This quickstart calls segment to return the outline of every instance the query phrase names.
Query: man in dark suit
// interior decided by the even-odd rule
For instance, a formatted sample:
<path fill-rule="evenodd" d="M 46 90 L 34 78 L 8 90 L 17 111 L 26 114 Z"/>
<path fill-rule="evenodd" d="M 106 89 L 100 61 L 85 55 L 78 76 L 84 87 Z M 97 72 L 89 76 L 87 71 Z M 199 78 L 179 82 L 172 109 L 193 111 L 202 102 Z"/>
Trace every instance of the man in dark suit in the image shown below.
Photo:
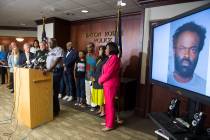
<path fill-rule="evenodd" d="M 75 49 L 72 46 L 72 42 L 68 42 L 66 45 L 67 52 L 66 53 L 64 56 L 64 62 L 63 67 L 64 65 L 64 70 L 63 75 L 64 73 L 64 79 L 66 86 L 66 96 L 62 99 L 68 101 L 72 101 L 73 99 L 73 90 L 74 80 L 73 75 L 74 65 L 76 61 L 77 57 L 77 53 Z"/>
<path fill-rule="evenodd" d="M 26 43 L 25 43 L 23 47 L 24 51 L 25 52 L 21 55 L 24 55 L 21 57 L 23 57 L 21 61 L 23 62 L 20 62 L 24 65 L 30 66 L 31 64 L 31 62 L 34 58 L 35 57 L 33 53 L 30 52 L 30 44 Z"/>

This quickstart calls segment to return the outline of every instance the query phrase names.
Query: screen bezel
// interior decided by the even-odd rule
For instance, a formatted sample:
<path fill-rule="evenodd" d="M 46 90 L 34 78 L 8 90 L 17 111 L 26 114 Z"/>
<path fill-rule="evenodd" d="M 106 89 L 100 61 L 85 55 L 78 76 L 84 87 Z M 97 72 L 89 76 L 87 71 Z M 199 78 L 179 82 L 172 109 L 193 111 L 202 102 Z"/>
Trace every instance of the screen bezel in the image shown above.
<path fill-rule="evenodd" d="M 179 87 L 160 81 L 153 79 L 152 78 L 152 73 L 153 65 L 152 67 L 153 61 L 153 46 L 154 40 L 153 42 L 154 36 L 153 37 L 154 29 L 158 27 L 169 23 L 182 18 L 192 15 L 210 8 L 210 3 L 205 5 L 194 9 L 179 15 L 172 18 L 161 21 L 156 24 L 152 25 L 150 32 L 150 39 L 151 37 L 150 44 L 150 48 L 149 67 L 150 67 L 149 71 L 149 75 L 150 83 L 153 84 L 168 88 L 180 95 L 180 94 L 189 98 L 195 101 L 209 105 L 210 105 L 210 97 L 203 95 L 199 93 L 195 92 Z"/>

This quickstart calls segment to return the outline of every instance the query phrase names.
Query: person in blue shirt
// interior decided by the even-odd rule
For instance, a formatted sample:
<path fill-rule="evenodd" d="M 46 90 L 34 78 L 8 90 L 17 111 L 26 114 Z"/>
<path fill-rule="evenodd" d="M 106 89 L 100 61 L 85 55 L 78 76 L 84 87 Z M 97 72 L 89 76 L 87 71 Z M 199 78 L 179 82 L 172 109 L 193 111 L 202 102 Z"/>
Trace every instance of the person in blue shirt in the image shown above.
<path fill-rule="evenodd" d="M 90 107 L 91 107 L 90 111 L 95 111 L 96 103 L 95 105 L 92 101 L 91 103 L 92 87 L 92 81 L 93 75 L 95 71 L 96 67 L 96 63 L 95 48 L 95 44 L 91 42 L 89 43 L 88 43 L 86 47 L 87 51 L 86 58 L 86 67 L 85 82 L 85 86 L 86 100 L 86 104 Z"/>
<path fill-rule="evenodd" d="M 6 64 L 6 60 L 7 58 L 5 50 L 3 45 L 0 45 L 0 60 L 1 74 L 1 84 L 5 84 L 5 76 L 7 71 L 6 67 L 4 67 Z"/>
<path fill-rule="evenodd" d="M 8 59 L 8 63 L 10 74 L 10 89 L 11 93 L 14 93 L 14 67 L 20 67 L 24 64 L 23 62 L 24 58 L 23 57 L 23 53 L 18 47 L 16 43 L 17 42 L 12 42 L 11 44 L 12 52 L 9 56 Z"/>
<path fill-rule="evenodd" d="M 199 58 L 199 55 L 203 48 L 205 39 L 206 29 L 199 25 L 194 23 L 195 22 L 188 22 L 190 23 L 185 23 L 185 24 L 178 28 L 173 36 L 173 42 L 174 62 L 174 71 L 168 75 L 168 83 L 172 85 L 176 86 L 189 90 L 203 94 L 205 94 L 206 86 L 206 80 L 201 77 L 194 72 Z"/>

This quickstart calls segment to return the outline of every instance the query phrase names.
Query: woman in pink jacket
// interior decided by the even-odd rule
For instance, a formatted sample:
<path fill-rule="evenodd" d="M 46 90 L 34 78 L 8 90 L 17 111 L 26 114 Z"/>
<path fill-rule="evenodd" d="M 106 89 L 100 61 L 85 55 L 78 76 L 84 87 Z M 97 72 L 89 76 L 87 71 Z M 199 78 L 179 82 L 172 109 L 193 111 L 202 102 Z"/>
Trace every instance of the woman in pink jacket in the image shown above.
<path fill-rule="evenodd" d="M 105 123 L 101 123 L 106 127 L 101 130 L 103 131 L 108 131 L 114 128 L 115 118 L 115 107 L 114 103 L 115 101 L 115 97 L 117 93 L 120 83 L 119 73 L 120 69 L 120 60 L 117 55 L 119 53 L 117 44 L 112 42 L 109 42 L 106 46 L 106 55 L 109 57 L 107 61 L 104 65 L 102 71 L 102 73 L 99 79 L 99 84 L 103 85 L 104 89 L 105 103 L 105 109 L 106 119 Z"/>

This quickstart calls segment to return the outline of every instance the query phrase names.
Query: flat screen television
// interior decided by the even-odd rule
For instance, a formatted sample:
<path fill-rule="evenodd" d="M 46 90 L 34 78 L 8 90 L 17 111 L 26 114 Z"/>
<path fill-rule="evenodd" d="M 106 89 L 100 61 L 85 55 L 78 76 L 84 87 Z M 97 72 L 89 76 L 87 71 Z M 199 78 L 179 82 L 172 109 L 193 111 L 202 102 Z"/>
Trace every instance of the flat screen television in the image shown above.
<path fill-rule="evenodd" d="M 168 87 L 172 89 L 180 92 L 184 95 L 196 101 L 207 104 L 210 104 L 210 4 L 209 4 L 196 9 L 185 13 L 175 17 L 162 22 L 152 27 L 151 36 L 150 71 L 150 79 L 152 83 Z"/>

